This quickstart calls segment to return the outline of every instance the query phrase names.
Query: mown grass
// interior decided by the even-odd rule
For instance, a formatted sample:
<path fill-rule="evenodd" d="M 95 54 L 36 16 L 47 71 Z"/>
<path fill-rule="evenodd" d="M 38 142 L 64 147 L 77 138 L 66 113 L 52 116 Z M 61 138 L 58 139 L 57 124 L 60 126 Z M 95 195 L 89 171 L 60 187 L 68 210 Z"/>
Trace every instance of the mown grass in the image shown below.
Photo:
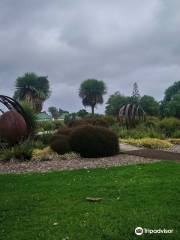
<path fill-rule="evenodd" d="M 159 163 L 140 165 L 128 166 L 104 169 L 89 169 L 69 171 L 45 173 L 37 173 L 0 175 L 0 240 L 27 240 L 31 239 L 56 240 L 62 239 L 67 240 L 97 240 L 101 239 L 108 240 L 158 239 L 172 239 L 177 240 L 180 234 L 180 187 L 180 164 L 175 162 L 159 162 Z M 139 237 L 134 234 L 134 229 L 138 226 L 155 229 L 161 228 L 174 229 L 174 234 L 162 234 L 146 235 Z M 85 197 L 101 197 L 102 201 L 95 203 L 86 201 Z"/>

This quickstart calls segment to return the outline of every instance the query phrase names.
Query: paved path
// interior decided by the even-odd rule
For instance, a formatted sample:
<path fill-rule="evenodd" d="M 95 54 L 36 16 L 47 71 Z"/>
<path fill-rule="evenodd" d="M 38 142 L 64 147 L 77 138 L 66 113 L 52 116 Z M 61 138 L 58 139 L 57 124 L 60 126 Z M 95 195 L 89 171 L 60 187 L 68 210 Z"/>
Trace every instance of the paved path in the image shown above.
<path fill-rule="evenodd" d="M 167 160 L 171 160 L 180 161 L 180 153 L 175 152 L 171 152 L 159 150 L 149 149 L 139 149 L 141 150 L 136 150 L 128 151 L 128 154 L 136 156 L 145 157 L 153 159 Z"/>
<path fill-rule="evenodd" d="M 144 149 L 141 147 L 139 147 L 128 144 L 122 143 L 120 143 L 120 150 L 123 152 L 127 152 L 137 150 Z"/>

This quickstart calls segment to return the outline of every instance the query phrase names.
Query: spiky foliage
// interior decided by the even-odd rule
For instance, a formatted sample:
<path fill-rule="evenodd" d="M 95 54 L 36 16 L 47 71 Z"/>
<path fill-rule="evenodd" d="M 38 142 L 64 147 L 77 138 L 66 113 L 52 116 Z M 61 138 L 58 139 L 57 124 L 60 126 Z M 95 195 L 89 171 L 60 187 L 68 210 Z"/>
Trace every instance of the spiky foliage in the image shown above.
<path fill-rule="evenodd" d="M 21 105 L 23 109 L 27 119 L 28 119 L 30 127 L 31 127 L 31 133 L 35 131 L 37 127 L 36 120 L 37 120 L 36 116 L 33 112 L 33 110 L 31 106 L 25 101 L 21 101 L 20 104 Z"/>
<path fill-rule="evenodd" d="M 81 84 L 79 92 L 79 96 L 82 98 L 82 102 L 84 106 L 90 106 L 92 110 L 92 114 L 94 115 L 94 108 L 95 108 L 97 104 L 102 104 L 103 102 L 103 95 L 106 94 L 106 86 L 104 82 L 103 81 L 99 81 L 95 79 L 88 79 Z"/>
<path fill-rule="evenodd" d="M 14 94 L 14 98 L 17 100 L 22 101 L 27 101 L 33 109 L 36 114 L 42 110 L 43 103 L 50 95 L 49 82 L 47 78 L 47 76 L 38 76 L 34 73 L 24 73 L 26 74 L 21 77 L 18 77 L 16 80 L 15 86 L 16 90 Z"/>

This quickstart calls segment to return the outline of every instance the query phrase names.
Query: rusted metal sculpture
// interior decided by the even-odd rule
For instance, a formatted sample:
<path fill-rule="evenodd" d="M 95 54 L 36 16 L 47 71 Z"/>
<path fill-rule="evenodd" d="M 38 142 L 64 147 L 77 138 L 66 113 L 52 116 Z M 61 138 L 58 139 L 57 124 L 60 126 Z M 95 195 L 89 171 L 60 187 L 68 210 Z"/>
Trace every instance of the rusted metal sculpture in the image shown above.
<path fill-rule="evenodd" d="M 139 105 L 135 104 L 127 104 L 122 106 L 119 111 L 119 119 L 121 123 L 125 124 L 127 128 L 132 128 L 136 126 L 137 122 L 145 120 L 145 113 L 143 109 Z"/>
<path fill-rule="evenodd" d="M 0 137 L 1 137 L 5 139 L 9 142 L 11 143 L 15 143 L 28 136 L 31 132 L 32 128 L 27 116 L 25 112 L 19 103 L 15 100 L 7 96 L 1 95 L 0 96 L 0 103 L 2 103 L 9 111 L 4 112 L 4 110 L 0 109 L 1 114 L 0 117 Z"/>
<path fill-rule="evenodd" d="M 26 123 L 23 117 L 16 111 L 10 110 L 12 111 L 8 111 L 2 114 L 0 118 L 0 137 L 10 143 L 13 144 L 17 143 L 27 137 L 28 134 L 27 127 Z"/>

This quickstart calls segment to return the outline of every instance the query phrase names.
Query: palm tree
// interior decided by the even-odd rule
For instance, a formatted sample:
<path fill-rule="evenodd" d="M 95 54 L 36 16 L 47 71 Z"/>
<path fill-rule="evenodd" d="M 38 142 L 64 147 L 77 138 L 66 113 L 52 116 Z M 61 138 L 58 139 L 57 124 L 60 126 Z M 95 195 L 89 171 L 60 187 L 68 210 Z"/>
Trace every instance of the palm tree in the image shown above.
<path fill-rule="evenodd" d="M 14 98 L 17 100 L 22 101 L 27 101 L 34 111 L 36 113 L 40 112 L 42 110 L 43 102 L 50 96 L 49 83 L 47 76 L 38 76 L 34 73 L 25 73 L 25 75 L 21 77 L 18 77 L 16 80 L 15 86 L 16 90 L 14 94 Z"/>
<path fill-rule="evenodd" d="M 80 86 L 79 95 L 82 99 L 82 102 L 84 106 L 90 106 L 92 110 L 92 115 L 94 115 L 94 109 L 97 104 L 102 104 L 103 102 L 103 95 L 106 94 L 106 86 L 104 82 L 103 81 L 99 81 L 95 79 L 89 79 L 82 82 L 82 84 Z"/>

